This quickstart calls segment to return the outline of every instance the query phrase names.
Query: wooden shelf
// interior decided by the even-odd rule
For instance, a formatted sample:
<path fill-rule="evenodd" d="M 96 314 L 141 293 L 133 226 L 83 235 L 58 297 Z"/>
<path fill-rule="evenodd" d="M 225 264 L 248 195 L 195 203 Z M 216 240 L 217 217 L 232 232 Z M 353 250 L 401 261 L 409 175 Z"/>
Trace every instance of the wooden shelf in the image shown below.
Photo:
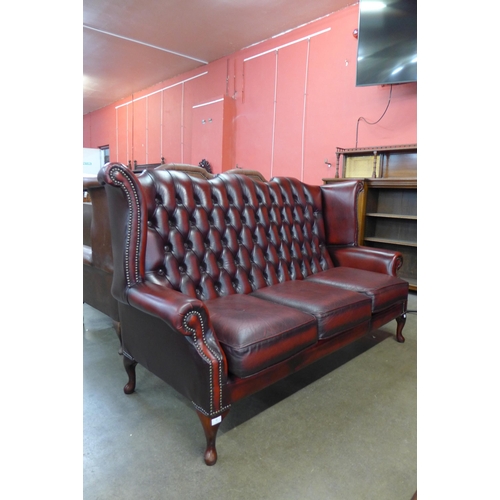
<path fill-rule="evenodd" d="M 386 213 L 365 213 L 366 217 L 374 217 L 387 218 L 402 219 L 413 220 L 417 220 L 417 216 L 415 215 L 396 214 Z"/>
<path fill-rule="evenodd" d="M 400 245 L 404 246 L 417 247 L 417 243 L 412 241 L 408 241 L 393 239 L 386 238 L 370 237 L 365 237 L 364 240 L 366 241 L 382 243 L 390 245 Z"/>

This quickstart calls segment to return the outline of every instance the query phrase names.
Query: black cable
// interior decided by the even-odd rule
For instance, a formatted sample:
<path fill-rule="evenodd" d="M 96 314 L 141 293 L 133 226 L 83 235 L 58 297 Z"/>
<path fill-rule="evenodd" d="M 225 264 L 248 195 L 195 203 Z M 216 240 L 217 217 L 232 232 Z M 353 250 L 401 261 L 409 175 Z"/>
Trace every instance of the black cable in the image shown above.
<path fill-rule="evenodd" d="M 385 110 L 382 115 L 377 121 L 373 122 L 369 122 L 363 117 L 359 117 L 357 121 L 356 130 L 356 148 L 358 145 L 358 136 L 359 124 L 360 120 L 362 120 L 369 125 L 374 125 L 380 122 L 385 115 L 389 107 L 391 101 L 393 85 L 391 85 L 390 88 L 390 93 L 388 103 Z"/>

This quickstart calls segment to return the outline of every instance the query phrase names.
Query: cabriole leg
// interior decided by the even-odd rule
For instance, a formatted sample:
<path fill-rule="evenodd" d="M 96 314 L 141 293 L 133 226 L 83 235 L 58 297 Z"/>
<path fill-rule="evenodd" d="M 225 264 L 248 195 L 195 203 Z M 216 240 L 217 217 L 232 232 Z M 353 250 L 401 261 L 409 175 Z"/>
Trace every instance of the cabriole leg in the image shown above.
<path fill-rule="evenodd" d="M 136 368 L 137 362 L 125 355 L 123 357 L 123 362 L 126 372 L 128 375 L 129 379 L 128 383 L 124 386 L 124 390 L 125 394 L 131 394 L 134 392 L 136 384 Z"/>
<path fill-rule="evenodd" d="M 222 421 L 225 418 L 229 411 L 227 410 L 217 417 L 210 417 L 197 410 L 197 413 L 203 427 L 207 444 L 204 458 L 206 465 L 210 466 L 215 464 L 217 460 L 216 439 L 217 432 Z"/>
<path fill-rule="evenodd" d="M 114 328 L 119 340 L 120 344 L 119 351 L 118 349 L 118 354 L 121 355 L 123 354 L 122 350 L 121 327 L 121 323 L 113 320 L 113 328 Z"/>
<path fill-rule="evenodd" d="M 398 342 L 402 343 L 405 342 L 405 339 L 403 335 L 402 336 L 402 331 L 405 325 L 407 316 L 406 312 L 397 318 L 396 317 L 397 327 L 396 338 Z"/>

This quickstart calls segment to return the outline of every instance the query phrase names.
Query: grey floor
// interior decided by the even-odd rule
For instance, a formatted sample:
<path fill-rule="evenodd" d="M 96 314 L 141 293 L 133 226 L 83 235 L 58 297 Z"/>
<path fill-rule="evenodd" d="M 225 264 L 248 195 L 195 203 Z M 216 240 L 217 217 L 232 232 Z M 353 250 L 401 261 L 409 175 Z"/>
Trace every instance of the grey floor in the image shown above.
<path fill-rule="evenodd" d="M 127 380 L 118 351 L 118 340 L 109 319 L 84 303 L 83 350 L 83 450 L 83 499 L 140 499 L 237 500 L 242 499 L 305 500 L 410 500 L 417 489 L 417 313 L 409 313 L 404 332 L 407 341 L 401 345 L 394 339 L 395 321 L 355 343 L 265 390 L 234 405 L 220 428 L 217 441 L 218 463 L 211 468 L 203 463 L 204 437 L 201 425 L 189 402 L 156 377 L 139 366 L 137 370 L 137 390 L 127 397 L 122 389 Z M 408 310 L 417 311 L 417 295 L 411 292 Z"/>

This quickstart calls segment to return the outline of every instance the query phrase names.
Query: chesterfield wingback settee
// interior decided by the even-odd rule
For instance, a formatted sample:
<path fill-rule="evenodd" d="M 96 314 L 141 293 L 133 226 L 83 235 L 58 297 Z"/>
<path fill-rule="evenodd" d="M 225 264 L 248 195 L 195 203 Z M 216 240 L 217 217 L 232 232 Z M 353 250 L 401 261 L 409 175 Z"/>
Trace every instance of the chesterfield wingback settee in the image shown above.
<path fill-rule="evenodd" d="M 356 180 L 321 186 L 307 185 L 293 178 L 275 178 L 266 182 L 235 173 L 222 173 L 210 179 L 197 178 L 180 171 L 153 169 L 136 175 L 120 163 L 109 163 L 100 170 L 98 180 L 105 185 L 110 214 L 114 268 L 112 293 L 118 302 L 121 325 L 123 359 L 128 378 L 124 390 L 127 395 L 135 391 L 137 362 L 159 377 L 191 401 L 200 419 L 206 437 L 205 464 L 212 465 L 217 461 L 216 434 L 232 403 L 266 387 L 391 321 L 396 320 L 396 340 L 404 342 L 402 332 L 406 318 L 408 283 L 396 276 L 403 259 L 399 253 L 357 246 L 357 198 L 363 184 Z"/>

